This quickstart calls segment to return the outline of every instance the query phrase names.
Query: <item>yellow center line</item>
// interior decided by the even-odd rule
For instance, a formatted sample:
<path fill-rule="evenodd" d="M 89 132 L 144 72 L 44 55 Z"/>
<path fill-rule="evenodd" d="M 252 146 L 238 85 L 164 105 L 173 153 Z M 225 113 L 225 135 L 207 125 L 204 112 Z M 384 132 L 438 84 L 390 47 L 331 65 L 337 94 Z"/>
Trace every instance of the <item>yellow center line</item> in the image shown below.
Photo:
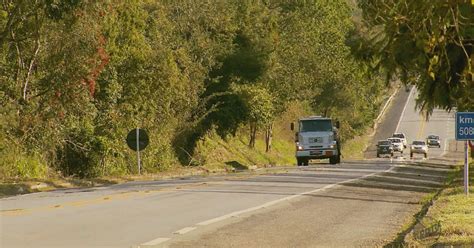
<path fill-rule="evenodd" d="M 10 210 L 3 210 L 1 211 L 1 215 L 10 216 L 17 216 L 25 214 L 28 211 L 24 209 L 12 209 Z"/>
<path fill-rule="evenodd" d="M 33 212 L 48 211 L 60 209 L 64 209 L 66 207 L 82 207 L 90 205 L 99 204 L 116 200 L 124 200 L 133 197 L 143 197 L 155 193 L 165 192 L 169 192 L 192 188 L 202 187 L 208 185 L 205 183 L 190 183 L 192 184 L 171 186 L 163 188 L 152 190 L 133 191 L 116 193 L 93 198 L 76 201 L 71 201 L 58 204 L 30 208 L 28 209 L 14 209 L 0 210 L 0 216 L 15 216 L 26 215 Z"/>
<path fill-rule="evenodd" d="M 423 115 L 422 117 L 422 121 L 419 131 L 417 135 L 417 140 L 423 140 L 424 128 L 425 130 L 426 123 L 426 119 Z"/>

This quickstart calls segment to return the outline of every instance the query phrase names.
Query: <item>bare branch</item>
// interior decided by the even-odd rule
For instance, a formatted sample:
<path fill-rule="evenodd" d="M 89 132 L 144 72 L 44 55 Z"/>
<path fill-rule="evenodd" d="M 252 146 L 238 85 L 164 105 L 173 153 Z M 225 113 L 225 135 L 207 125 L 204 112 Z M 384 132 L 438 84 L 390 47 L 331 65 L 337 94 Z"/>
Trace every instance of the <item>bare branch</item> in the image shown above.
<path fill-rule="evenodd" d="M 36 62 L 36 58 L 40 50 L 40 30 L 39 32 L 40 27 L 39 26 L 37 26 L 35 32 L 36 37 L 35 42 L 35 46 L 34 53 L 30 60 L 28 71 L 26 76 L 24 85 L 23 90 L 23 94 L 22 96 L 24 101 L 27 102 L 27 91 L 29 82 L 33 68 L 34 63 Z M 38 14 L 35 15 L 35 20 L 36 24 L 39 25 Z"/>
<path fill-rule="evenodd" d="M 16 51 L 17 53 L 17 60 L 18 66 L 17 71 L 15 77 L 16 84 L 18 85 L 21 78 L 21 71 L 24 67 L 24 65 L 20 48 L 18 44 L 18 42 L 14 42 Z M 15 40 L 15 34 L 12 29 L 10 32 L 10 34 L 13 40 Z"/>
<path fill-rule="evenodd" d="M 451 6 L 450 11 L 452 14 L 454 25 L 457 34 L 456 38 L 457 38 L 459 43 L 456 42 L 456 39 L 454 39 L 455 43 L 462 48 L 463 51 L 467 61 L 471 60 L 470 59 L 470 57 L 464 45 L 463 39 L 459 29 L 459 21 L 456 14 L 452 7 Z M 456 13 L 459 13 L 459 7 L 460 6 L 456 5 Z M 469 70 L 471 70 L 471 65 L 469 62 L 468 65 Z"/>
<path fill-rule="evenodd" d="M 39 37 L 38 37 L 35 43 L 35 51 L 33 57 L 31 58 L 25 82 L 23 89 L 23 99 L 26 103 L 27 99 L 27 89 L 30 77 L 32 72 L 33 66 L 36 60 L 36 58 L 40 50 L 40 44 Z"/>

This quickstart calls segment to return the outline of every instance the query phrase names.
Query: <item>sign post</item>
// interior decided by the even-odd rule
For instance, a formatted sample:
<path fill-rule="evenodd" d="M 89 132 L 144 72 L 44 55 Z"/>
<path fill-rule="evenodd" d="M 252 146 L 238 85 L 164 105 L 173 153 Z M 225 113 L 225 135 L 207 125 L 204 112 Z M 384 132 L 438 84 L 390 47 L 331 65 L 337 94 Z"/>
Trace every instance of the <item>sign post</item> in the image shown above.
<path fill-rule="evenodd" d="M 469 194 L 469 174 L 468 151 L 468 144 L 469 140 L 474 140 L 474 112 L 456 112 L 455 132 L 456 140 L 461 140 L 465 142 L 464 147 L 464 192 L 468 196 Z"/>
<path fill-rule="evenodd" d="M 469 142 L 469 146 L 471 151 L 471 158 L 474 158 L 474 140 L 470 140 Z"/>
<path fill-rule="evenodd" d="M 139 138 L 139 129 L 137 126 L 136 131 L 136 141 L 137 151 L 136 149 L 137 153 L 137 163 L 138 173 L 140 176 L 141 172 L 140 157 L 140 153 Z"/>
<path fill-rule="evenodd" d="M 144 130 L 137 127 L 129 132 L 126 139 L 127 144 L 129 148 L 137 152 L 137 160 L 138 174 L 141 174 L 141 164 L 140 151 L 144 149 L 145 149 L 149 142 L 149 138 L 147 132 Z"/>
<path fill-rule="evenodd" d="M 464 169 L 464 191 L 467 197 L 469 194 L 469 171 L 468 154 L 468 141 L 465 141 L 465 146 Z"/>

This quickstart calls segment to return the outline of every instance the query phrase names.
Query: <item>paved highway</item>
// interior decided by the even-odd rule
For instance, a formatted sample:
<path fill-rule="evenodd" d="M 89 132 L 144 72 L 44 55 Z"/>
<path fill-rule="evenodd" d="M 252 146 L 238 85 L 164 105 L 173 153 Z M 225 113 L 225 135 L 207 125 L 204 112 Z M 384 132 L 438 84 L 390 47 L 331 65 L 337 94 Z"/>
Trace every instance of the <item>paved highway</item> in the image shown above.
<path fill-rule="evenodd" d="M 235 177 L 191 178 L 183 180 L 172 180 L 160 182 L 134 183 L 109 187 L 79 190 L 66 190 L 13 197 L 2 200 L 2 247 L 91 247 L 95 246 L 112 247 L 126 247 L 146 243 L 156 238 L 171 238 L 176 233 L 184 233 L 195 225 L 202 226 L 247 211 L 270 206 L 280 200 L 319 190 L 325 189 L 329 186 L 345 182 L 389 169 L 390 165 L 380 165 L 365 166 L 351 165 L 344 168 L 333 168 L 326 166 L 296 170 L 283 174 L 256 176 Z"/>
<path fill-rule="evenodd" d="M 384 118 L 376 131 L 370 146 L 365 154 L 366 158 L 376 158 L 376 149 L 375 145 L 378 140 L 387 139 L 395 132 L 403 132 L 407 137 L 408 145 L 403 154 L 395 153 L 395 159 L 407 160 L 410 159 L 410 152 L 409 145 L 414 140 L 426 140 L 428 135 L 433 134 L 440 136 L 441 142 L 441 148 L 429 147 L 428 158 L 439 158 L 444 155 L 449 149 L 449 144 L 454 141 L 454 137 L 455 121 L 454 112 L 450 113 L 436 108 L 428 120 L 416 110 L 416 100 L 417 91 L 413 87 L 410 92 L 401 91 L 396 94 Z M 420 160 L 424 155 L 414 154 L 414 160 Z"/>
<path fill-rule="evenodd" d="M 415 100 L 417 92 L 413 89 L 410 95 L 396 129 L 396 132 L 402 132 L 406 134 L 408 138 L 407 140 L 409 145 L 414 140 L 426 140 L 427 136 L 431 134 L 439 135 L 441 140 L 441 148 L 430 148 L 428 155 L 430 157 L 439 157 L 445 154 L 448 149 L 449 140 L 454 140 L 455 133 L 455 121 L 454 112 L 449 113 L 443 110 L 436 109 L 428 120 L 415 110 Z M 407 149 L 405 157 L 409 157 L 409 149 Z M 417 155 L 421 157 L 423 155 Z"/>
<path fill-rule="evenodd" d="M 283 247 L 346 246 L 380 246 L 392 240 L 400 229 L 420 208 L 419 201 L 428 193 L 440 188 L 448 169 L 442 166 L 425 167 L 412 165 L 407 158 L 392 159 L 374 159 L 362 161 L 346 161 L 340 165 L 314 164 L 308 167 L 287 167 L 283 173 L 249 174 L 237 174 L 228 176 L 196 177 L 147 182 L 134 182 L 106 187 L 62 190 L 11 197 L 0 200 L 0 247 Z M 414 96 L 407 103 L 392 109 L 403 112 L 398 129 L 408 134 L 408 140 L 423 138 L 429 133 L 437 133 L 444 140 L 453 136 L 451 127 L 452 115 L 437 110 L 429 122 L 425 122 L 414 110 Z M 430 150 L 430 157 L 442 156 L 443 148 Z"/>

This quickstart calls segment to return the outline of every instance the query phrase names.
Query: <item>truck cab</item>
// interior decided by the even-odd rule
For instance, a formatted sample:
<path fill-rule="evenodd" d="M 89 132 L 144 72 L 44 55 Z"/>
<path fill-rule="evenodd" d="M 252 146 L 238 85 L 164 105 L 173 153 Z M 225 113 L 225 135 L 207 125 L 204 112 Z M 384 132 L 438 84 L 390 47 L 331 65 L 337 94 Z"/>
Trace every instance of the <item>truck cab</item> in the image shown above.
<path fill-rule="evenodd" d="M 333 119 L 319 116 L 313 116 L 299 119 L 298 124 L 298 130 L 295 134 L 297 166 L 308 165 L 311 159 L 329 159 L 330 164 L 335 164 L 340 163 L 340 144 L 338 134 L 339 122 L 333 123 Z M 294 130 L 296 128 L 293 122 L 290 129 Z"/>

